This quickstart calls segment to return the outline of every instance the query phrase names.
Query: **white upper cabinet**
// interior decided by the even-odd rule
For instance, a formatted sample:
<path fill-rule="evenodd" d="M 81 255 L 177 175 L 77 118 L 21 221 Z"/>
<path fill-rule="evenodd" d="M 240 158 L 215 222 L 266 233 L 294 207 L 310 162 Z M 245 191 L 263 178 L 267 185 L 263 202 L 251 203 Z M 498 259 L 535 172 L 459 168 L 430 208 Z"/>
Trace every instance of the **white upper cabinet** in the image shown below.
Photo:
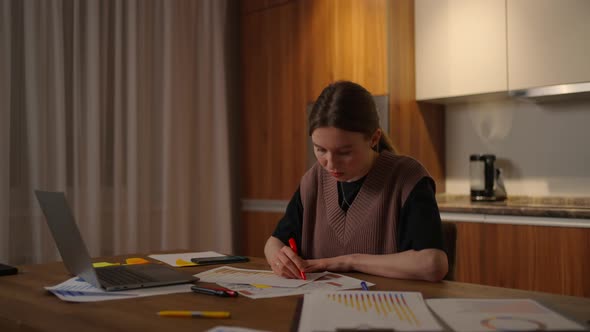
<path fill-rule="evenodd" d="M 426 100 L 484 94 L 503 91 L 525 89 L 551 85 L 585 82 L 590 82 L 590 0 L 415 0 L 416 100 Z"/>
<path fill-rule="evenodd" d="M 590 81 L 590 0 L 507 0 L 507 32 L 509 90 L 512 90 L 551 85 L 584 82 Z"/>
<path fill-rule="evenodd" d="M 477 94 L 507 90 L 506 37 L 506 15 L 505 0 L 415 0 L 416 98 L 422 100 Z"/>

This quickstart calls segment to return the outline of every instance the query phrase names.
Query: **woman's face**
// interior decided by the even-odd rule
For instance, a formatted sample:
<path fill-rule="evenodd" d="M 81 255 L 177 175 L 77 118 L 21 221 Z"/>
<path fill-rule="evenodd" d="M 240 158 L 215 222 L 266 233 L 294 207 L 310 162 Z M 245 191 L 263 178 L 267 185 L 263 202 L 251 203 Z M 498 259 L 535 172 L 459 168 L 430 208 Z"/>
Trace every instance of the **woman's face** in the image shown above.
<path fill-rule="evenodd" d="M 379 142 L 381 133 L 379 128 L 369 140 L 363 133 L 348 131 L 332 127 L 323 127 L 314 130 L 311 136 L 314 147 L 314 153 L 320 165 L 339 181 L 354 181 L 360 179 L 368 173 L 372 166 L 376 156 L 376 152 L 370 148 Z"/>

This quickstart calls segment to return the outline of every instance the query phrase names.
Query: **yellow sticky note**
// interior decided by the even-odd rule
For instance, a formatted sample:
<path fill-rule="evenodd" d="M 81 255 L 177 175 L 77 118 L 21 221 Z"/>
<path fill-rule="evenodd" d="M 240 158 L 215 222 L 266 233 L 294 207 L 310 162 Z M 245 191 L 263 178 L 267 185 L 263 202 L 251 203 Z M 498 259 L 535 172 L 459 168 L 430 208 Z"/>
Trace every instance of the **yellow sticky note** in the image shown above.
<path fill-rule="evenodd" d="M 98 268 L 103 267 L 116 265 L 120 265 L 120 263 L 101 262 L 95 262 L 97 263 L 93 263 L 93 267 Z"/>
<path fill-rule="evenodd" d="M 126 260 L 126 264 L 130 265 L 135 264 L 146 264 L 150 262 L 142 258 L 127 258 Z"/>
<path fill-rule="evenodd" d="M 177 259 L 176 261 L 176 265 L 179 266 L 183 267 L 184 266 L 195 266 L 198 265 L 192 262 L 189 262 L 182 259 Z"/>
<path fill-rule="evenodd" d="M 257 288 L 270 288 L 273 286 L 261 284 L 253 284 L 251 285 Z"/>

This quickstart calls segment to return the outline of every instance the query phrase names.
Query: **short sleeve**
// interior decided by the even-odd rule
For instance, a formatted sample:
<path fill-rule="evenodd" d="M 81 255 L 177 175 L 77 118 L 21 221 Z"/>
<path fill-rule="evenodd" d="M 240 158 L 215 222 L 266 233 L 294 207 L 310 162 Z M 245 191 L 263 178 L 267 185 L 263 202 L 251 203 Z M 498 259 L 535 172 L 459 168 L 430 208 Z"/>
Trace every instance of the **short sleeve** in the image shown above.
<path fill-rule="evenodd" d="M 272 235 L 282 241 L 285 245 L 289 245 L 288 241 L 290 238 L 294 238 L 299 248 L 301 247 L 303 216 L 303 207 L 299 188 L 298 188 L 288 204 L 285 214 L 276 227 Z"/>
<path fill-rule="evenodd" d="M 397 229 L 397 233 L 398 252 L 410 250 L 419 250 L 433 248 L 443 250 L 443 240 L 441 220 L 435 196 L 435 189 L 434 181 L 428 177 L 424 177 L 416 184 L 407 199 L 400 213 L 400 218 Z"/>

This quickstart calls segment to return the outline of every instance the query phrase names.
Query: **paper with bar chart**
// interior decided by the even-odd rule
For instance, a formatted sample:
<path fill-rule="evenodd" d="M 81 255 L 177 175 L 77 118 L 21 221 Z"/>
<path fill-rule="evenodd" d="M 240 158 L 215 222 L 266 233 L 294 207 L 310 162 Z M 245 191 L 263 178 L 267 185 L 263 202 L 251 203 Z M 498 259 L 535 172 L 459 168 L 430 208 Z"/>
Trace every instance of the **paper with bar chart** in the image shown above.
<path fill-rule="evenodd" d="M 238 292 L 242 295 L 254 299 L 278 297 L 305 294 L 320 291 L 333 291 L 355 289 L 359 289 L 362 280 L 330 272 L 323 272 L 319 278 L 312 282 L 296 288 L 277 287 L 265 285 L 235 284 L 225 283 L 217 283 L 221 286 Z M 375 284 L 365 281 L 369 288 Z"/>
<path fill-rule="evenodd" d="M 535 301 L 528 299 L 428 299 L 427 303 L 434 312 L 442 318 L 454 330 L 460 332 L 465 331 L 506 331 L 557 330 L 561 331 L 586 330 L 582 326 L 544 307 Z"/>
<path fill-rule="evenodd" d="M 272 271 L 266 270 L 261 270 L 243 269 L 226 266 L 216 268 L 194 275 L 200 278 L 201 282 L 222 283 L 231 283 L 244 284 L 263 285 L 281 287 L 298 287 L 309 283 L 321 277 L 324 273 L 306 273 L 307 280 L 295 279 L 287 279 L 274 274 Z"/>
<path fill-rule="evenodd" d="M 349 330 L 364 330 L 377 329 L 389 331 L 441 331 L 442 329 L 428 309 L 420 292 L 366 291 L 339 291 L 337 292 L 318 292 L 305 295 L 302 310 L 299 328 L 299 332 Z"/>

